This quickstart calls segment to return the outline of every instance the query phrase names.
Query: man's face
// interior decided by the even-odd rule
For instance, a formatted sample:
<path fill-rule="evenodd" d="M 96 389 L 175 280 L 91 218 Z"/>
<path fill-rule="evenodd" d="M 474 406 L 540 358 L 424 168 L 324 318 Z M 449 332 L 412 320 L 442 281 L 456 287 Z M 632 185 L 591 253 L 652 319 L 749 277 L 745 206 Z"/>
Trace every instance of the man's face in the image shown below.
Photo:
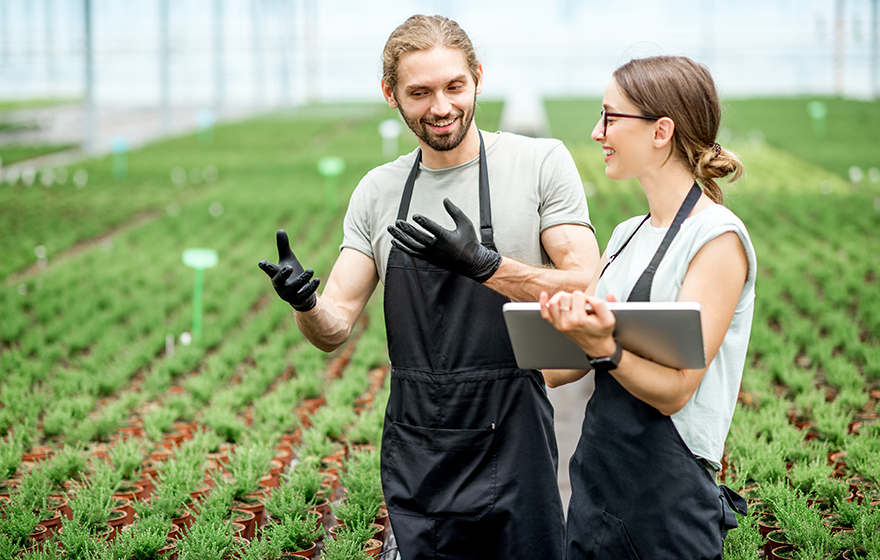
<path fill-rule="evenodd" d="M 422 142 L 435 151 L 449 151 L 459 146 L 467 134 L 473 120 L 477 94 L 481 92 L 481 81 L 475 83 L 467 64 L 465 56 L 460 50 L 438 47 L 431 50 L 412 52 L 401 57 L 398 69 L 398 84 L 394 93 L 383 84 L 383 90 L 390 106 L 397 107 L 408 126 Z M 478 80 L 481 79 L 481 69 L 478 69 Z"/>

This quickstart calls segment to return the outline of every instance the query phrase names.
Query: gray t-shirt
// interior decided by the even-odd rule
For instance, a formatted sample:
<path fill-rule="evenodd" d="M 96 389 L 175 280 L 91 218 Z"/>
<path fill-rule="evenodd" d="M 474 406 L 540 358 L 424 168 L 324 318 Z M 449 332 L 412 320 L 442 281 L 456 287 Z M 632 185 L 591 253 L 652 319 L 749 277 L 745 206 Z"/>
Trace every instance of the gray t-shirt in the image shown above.
<path fill-rule="evenodd" d="M 535 139 L 508 133 L 502 133 L 486 150 L 494 240 L 500 254 L 536 266 L 552 264 L 541 244 L 540 235 L 545 229 L 562 224 L 576 224 L 591 227 L 583 185 L 572 157 L 561 141 L 552 139 Z M 355 249 L 374 259 L 380 279 L 384 282 L 386 266 L 391 247 L 391 237 L 387 230 L 396 220 L 405 183 L 416 157 L 415 151 L 370 171 L 353 191 L 344 222 L 344 237 L 340 250 L 346 247 Z M 415 185 L 407 219 L 416 213 L 424 215 L 448 229 L 454 228 L 454 223 L 443 206 L 443 199 L 448 198 L 468 215 L 475 227 L 479 227 L 479 156 L 465 164 L 433 171 L 422 164 Z"/>
<path fill-rule="evenodd" d="M 734 411 L 744 367 L 754 310 L 756 266 L 756 255 L 745 226 L 730 210 L 721 205 L 714 205 L 686 219 L 659 266 L 652 285 L 651 302 L 677 302 L 691 260 L 705 244 L 726 232 L 736 232 L 745 248 L 749 268 L 746 282 L 742 290 L 732 322 L 717 354 L 708 367 L 698 388 L 681 410 L 670 417 L 684 442 L 692 453 L 709 461 L 719 470 L 724 446 Z M 597 284 L 596 295 L 603 298 L 610 292 L 620 301 L 625 301 L 641 274 L 651 261 L 668 228 L 656 228 L 647 221 L 626 247 L 607 269 Z M 628 219 L 616 227 L 606 249 L 608 255 L 615 254 L 645 216 Z"/>

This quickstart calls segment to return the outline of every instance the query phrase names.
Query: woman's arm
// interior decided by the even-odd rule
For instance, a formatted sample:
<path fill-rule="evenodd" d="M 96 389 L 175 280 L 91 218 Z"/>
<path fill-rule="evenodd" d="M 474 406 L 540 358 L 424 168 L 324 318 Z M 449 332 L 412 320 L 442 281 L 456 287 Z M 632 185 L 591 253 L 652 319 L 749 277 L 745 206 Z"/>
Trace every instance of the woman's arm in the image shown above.
<path fill-rule="evenodd" d="M 678 301 L 691 301 L 701 303 L 701 319 L 707 365 L 715 358 L 732 320 L 748 274 L 748 262 L 744 247 L 736 232 L 727 232 L 706 243 L 690 262 Z M 580 292 L 560 292 L 550 298 L 546 293 L 541 294 L 542 316 L 577 343 L 588 355 L 597 358 L 611 355 L 617 346 L 612 336 L 616 320 L 603 299 Z M 624 350 L 617 368 L 610 372 L 620 384 L 636 397 L 669 416 L 677 412 L 686 404 L 699 385 L 706 370 L 679 370 L 662 366 Z M 587 302 L 593 307 L 589 314 L 585 309 Z M 608 301 L 615 301 L 612 295 Z"/>

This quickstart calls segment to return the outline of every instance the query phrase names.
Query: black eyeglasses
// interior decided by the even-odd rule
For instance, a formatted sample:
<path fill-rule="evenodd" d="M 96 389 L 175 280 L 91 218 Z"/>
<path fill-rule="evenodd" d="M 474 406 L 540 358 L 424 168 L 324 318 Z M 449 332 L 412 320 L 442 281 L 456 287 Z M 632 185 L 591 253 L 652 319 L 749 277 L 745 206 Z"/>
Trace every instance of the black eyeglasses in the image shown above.
<path fill-rule="evenodd" d="M 627 114 L 619 113 L 607 112 L 603 109 L 601 113 L 603 124 L 603 136 L 607 135 L 608 117 L 635 118 L 646 120 L 654 121 L 658 120 L 663 117 L 655 117 L 640 115 Z"/>

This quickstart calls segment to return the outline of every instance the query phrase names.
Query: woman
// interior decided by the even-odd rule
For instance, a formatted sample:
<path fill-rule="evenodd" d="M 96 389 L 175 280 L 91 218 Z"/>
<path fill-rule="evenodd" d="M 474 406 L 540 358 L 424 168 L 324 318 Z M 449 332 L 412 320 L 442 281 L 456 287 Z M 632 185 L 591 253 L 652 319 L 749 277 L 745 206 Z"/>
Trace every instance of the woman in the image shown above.
<path fill-rule="evenodd" d="M 567 524 L 568 558 L 675 559 L 721 558 L 725 531 L 737 525 L 731 506 L 745 514 L 745 502 L 734 493 L 714 483 L 737 398 L 753 314 L 756 265 L 754 250 L 742 221 L 722 205 L 722 193 L 714 179 L 731 176 L 734 181 L 743 173 L 739 158 L 715 142 L 722 112 L 714 83 L 706 68 L 685 57 L 655 57 L 631 61 L 616 70 L 605 92 L 602 115 L 591 136 L 602 145 L 609 179 L 637 178 L 646 195 L 651 213 L 622 222 L 614 231 L 601 262 L 603 272 L 585 292 L 541 294 L 542 316 L 584 349 L 595 369 L 595 392 L 588 405 L 579 444 L 570 464 L 572 491 Z M 675 370 L 650 361 L 619 347 L 613 336 L 615 320 L 605 301 L 688 301 L 700 303 L 707 369 Z M 548 385 L 555 387 L 582 378 L 586 371 L 544 371 Z"/>

